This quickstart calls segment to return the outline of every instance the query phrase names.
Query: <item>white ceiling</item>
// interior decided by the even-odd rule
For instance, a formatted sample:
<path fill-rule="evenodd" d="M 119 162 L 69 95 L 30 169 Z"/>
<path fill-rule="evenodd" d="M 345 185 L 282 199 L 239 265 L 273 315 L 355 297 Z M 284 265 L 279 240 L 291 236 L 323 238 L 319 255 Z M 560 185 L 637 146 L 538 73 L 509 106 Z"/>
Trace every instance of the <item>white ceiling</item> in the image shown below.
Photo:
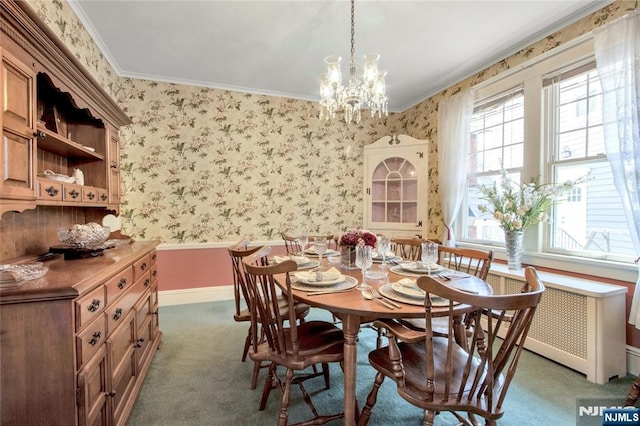
<path fill-rule="evenodd" d="M 70 4 L 118 74 L 127 77 L 195 85 L 316 101 L 319 97 L 318 77 L 325 71 L 323 58 L 335 53 L 343 57 L 343 78 L 347 75 L 350 50 L 350 5 L 348 0 L 229 1 L 215 0 L 71 0 Z M 384 0 L 357 0 L 355 6 L 355 41 L 356 59 L 360 73 L 363 53 L 375 52 L 381 54 L 380 69 L 387 71 L 387 91 L 390 111 L 403 111 L 449 86 L 604 6 L 612 1 L 569 0 L 447 0 L 435 1 Z"/>

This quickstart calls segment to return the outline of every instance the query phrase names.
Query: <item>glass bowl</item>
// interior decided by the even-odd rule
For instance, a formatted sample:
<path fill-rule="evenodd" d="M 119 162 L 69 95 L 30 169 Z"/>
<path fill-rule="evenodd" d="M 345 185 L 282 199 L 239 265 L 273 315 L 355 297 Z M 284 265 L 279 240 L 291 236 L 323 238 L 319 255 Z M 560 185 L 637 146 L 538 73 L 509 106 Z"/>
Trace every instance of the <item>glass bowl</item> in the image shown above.
<path fill-rule="evenodd" d="M 4 271 L 12 273 L 22 280 L 32 280 L 40 278 L 48 272 L 48 268 L 43 266 L 43 262 L 32 262 L 34 263 L 18 264 L 4 264 L 0 265 L 0 271 Z"/>
<path fill-rule="evenodd" d="M 58 239 L 63 243 L 75 248 L 89 248 L 98 246 L 104 243 L 110 236 L 110 228 L 99 225 L 96 223 L 83 224 L 85 225 L 77 224 L 67 228 L 62 228 L 58 229 L 57 234 Z"/>

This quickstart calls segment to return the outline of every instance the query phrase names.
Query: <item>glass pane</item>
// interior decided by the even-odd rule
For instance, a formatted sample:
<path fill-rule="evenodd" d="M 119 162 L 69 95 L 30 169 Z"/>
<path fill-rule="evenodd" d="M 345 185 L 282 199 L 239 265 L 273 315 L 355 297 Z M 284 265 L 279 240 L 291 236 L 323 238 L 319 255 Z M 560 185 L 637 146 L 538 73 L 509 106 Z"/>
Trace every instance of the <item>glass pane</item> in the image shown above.
<path fill-rule="evenodd" d="M 384 202 L 376 202 L 372 203 L 372 221 L 375 222 L 385 222 L 385 213 L 386 211 Z"/>
<path fill-rule="evenodd" d="M 404 178 L 416 178 L 417 175 L 415 167 L 409 162 L 407 160 L 402 166 L 399 172 L 403 179 Z"/>
<path fill-rule="evenodd" d="M 590 128 L 588 132 L 588 140 L 587 155 L 590 156 L 605 155 L 606 153 L 604 144 L 604 140 L 603 127 L 599 125 L 598 127 Z"/>
<path fill-rule="evenodd" d="M 386 164 L 384 162 L 380 162 L 374 171 L 373 175 L 373 179 L 385 179 L 387 175 L 388 171 Z"/>
<path fill-rule="evenodd" d="M 399 202 L 395 202 L 393 203 L 389 203 L 387 206 L 387 218 L 386 222 L 393 223 L 400 223 L 401 219 L 401 206 Z"/>
<path fill-rule="evenodd" d="M 418 197 L 418 184 L 417 180 L 406 180 L 403 182 L 403 186 L 402 201 L 417 201 Z"/>
<path fill-rule="evenodd" d="M 401 200 L 401 181 L 388 181 L 387 184 L 387 200 L 390 200 L 397 201 Z"/>
<path fill-rule="evenodd" d="M 385 162 L 390 172 L 391 171 L 396 171 L 400 170 L 401 167 L 405 160 L 402 158 L 397 157 L 393 157 L 385 160 Z"/>
<path fill-rule="evenodd" d="M 402 206 L 402 223 L 417 223 L 417 202 L 404 202 Z"/>
<path fill-rule="evenodd" d="M 592 256 L 620 255 L 633 256 L 635 252 L 629 233 L 622 203 L 613 183 L 613 176 L 608 162 L 604 160 L 596 162 L 574 165 L 559 166 L 555 168 L 557 182 L 563 182 L 567 180 L 574 180 L 589 173 L 589 180 L 578 187 L 566 199 L 555 206 L 551 238 L 553 248 L 567 250 Z"/>
<path fill-rule="evenodd" d="M 586 155 L 585 147 L 586 135 L 585 129 L 581 129 L 573 132 L 558 135 L 557 149 L 559 150 L 558 155 L 559 160 L 575 158 L 584 158 Z"/>
<path fill-rule="evenodd" d="M 381 182 L 372 182 L 372 197 L 373 201 L 385 201 L 385 183 L 387 183 L 383 181 Z"/>

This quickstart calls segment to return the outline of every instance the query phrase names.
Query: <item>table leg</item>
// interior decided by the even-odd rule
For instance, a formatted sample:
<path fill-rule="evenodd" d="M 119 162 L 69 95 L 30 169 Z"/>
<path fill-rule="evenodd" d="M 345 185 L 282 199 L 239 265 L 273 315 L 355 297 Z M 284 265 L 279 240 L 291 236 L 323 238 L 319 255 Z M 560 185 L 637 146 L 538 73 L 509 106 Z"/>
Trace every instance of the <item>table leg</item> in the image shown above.
<path fill-rule="evenodd" d="M 343 324 L 343 332 L 345 340 L 344 349 L 344 396 L 345 426 L 351 426 L 355 425 L 356 417 L 356 378 L 357 356 L 357 337 L 360 327 L 360 318 L 355 315 L 347 315 L 342 318 Z"/>

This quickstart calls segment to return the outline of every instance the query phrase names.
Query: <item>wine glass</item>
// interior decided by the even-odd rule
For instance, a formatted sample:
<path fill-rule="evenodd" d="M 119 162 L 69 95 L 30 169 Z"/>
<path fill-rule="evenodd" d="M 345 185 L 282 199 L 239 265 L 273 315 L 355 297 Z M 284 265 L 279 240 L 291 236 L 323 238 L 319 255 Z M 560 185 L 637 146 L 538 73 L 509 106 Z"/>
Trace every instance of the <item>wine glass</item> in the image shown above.
<path fill-rule="evenodd" d="M 327 250 L 327 241 L 325 237 L 317 237 L 315 238 L 314 239 L 314 248 L 317 254 L 318 254 L 318 258 L 319 266 L 320 266 L 322 258 L 322 256 Z"/>
<path fill-rule="evenodd" d="M 379 268 L 385 269 L 389 267 L 386 261 L 386 256 L 391 247 L 390 238 L 383 235 L 379 235 L 377 241 L 377 247 L 378 255 L 382 255 L 383 261 Z"/>
<path fill-rule="evenodd" d="M 356 266 L 362 270 L 362 283 L 356 287 L 359 290 L 369 290 L 370 286 L 367 285 L 366 280 L 366 270 L 371 267 L 373 263 L 372 258 L 372 247 L 368 246 L 361 246 L 357 245 L 356 248 Z"/>
<path fill-rule="evenodd" d="M 431 276 L 431 264 L 438 262 L 438 246 L 436 243 L 428 241 L 430 242 L 424 242 L 420 245 L 422 246 L 421 259 L 422 263 L 427 265 L 428 273 Z"/>
<path fill-rule="evenodd" d="M 299 233 L 297 237 L 297 240 L 301 250 L 301 255 L 303 254 L 309 241 L 307 240 L 309 239 L 307 230 L 306 229 L 302 229 Z"/>

